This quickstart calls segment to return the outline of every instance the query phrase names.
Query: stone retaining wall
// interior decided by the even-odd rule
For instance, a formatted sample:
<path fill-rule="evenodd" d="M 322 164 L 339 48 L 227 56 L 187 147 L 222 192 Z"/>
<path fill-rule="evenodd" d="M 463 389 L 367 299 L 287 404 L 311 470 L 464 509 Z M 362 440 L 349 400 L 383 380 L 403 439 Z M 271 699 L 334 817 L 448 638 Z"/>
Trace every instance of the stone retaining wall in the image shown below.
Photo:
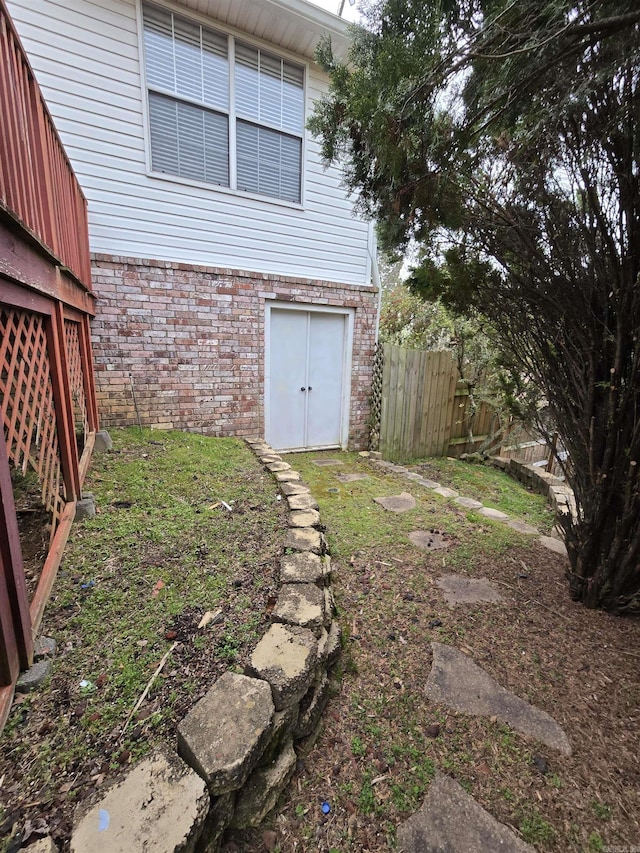
<path fill-rule="evenodd" d="M 129 853 L 143 849 L 149 853 L 217 853 L 226 830 L 257 827 L 276 804 L 294 772 L 298 755 L 313 746 L 330 690 L 330 672 L 340 653 L 341 637 L 330 586 L 331 566 L 316 502 L 298 474 L 259 438 L 246 441 L 275 477 L 289 505 L 289 531 L 281 564 L 281 586 L 269 629 L 256 646 L 244 675 L 226 671 L 178 726 L 178 754 L 162 748 L 134 768 L 123 781 L 109 789 L 98 803 L 78 811 L 70 846 L 75 853 Z"/>
<path fill-rule="evenodd" d="M 566 515 L 570 513 L 576 517 L 576 504 L 573 490 L 566 483 L 545 470 L 528 463 L 502 457 L 492 457 L 491 461 L 494 466 L 506 472 L 536 492 L 547 497 L 551 504 L 557 516 Z"/>

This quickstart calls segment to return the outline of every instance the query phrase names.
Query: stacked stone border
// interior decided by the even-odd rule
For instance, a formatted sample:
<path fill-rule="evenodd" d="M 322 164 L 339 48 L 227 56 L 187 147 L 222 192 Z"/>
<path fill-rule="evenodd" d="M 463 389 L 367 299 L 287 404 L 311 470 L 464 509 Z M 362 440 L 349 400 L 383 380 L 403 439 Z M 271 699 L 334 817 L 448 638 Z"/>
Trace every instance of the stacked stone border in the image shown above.
<path fill-rule="evenodd" d="M 536 492 L 547 497 L 557 516 L 571 514 L 574 519 L 577 514 L 575 497 L 572 489 L 563 481 L 547 471 L 532 464 L 502 457 L 490 457 L 492 465 L 506 472 Z"/>
<path fill-rule="evenodd" d="M 177 753 L 163 747 L 132 769 L 124 780 L 110 788 L 98 803 L 78 810 L 71 840 L 71 851 L 78 853 L 127 853 L 143 849 L 153 853 L 217 853 L 227 829 L 240 830 L 258 826 L 273 808 L 290 781 L 299 755 L 305 754 L 316 740 L 331 687 L 330 672 L 340 653 L 341 635 L 330 584 L 331 564 L 325 537 L 321 531 L 318 505 L 298 473 L 261 439 L 247 439 L 247 444 L 275 478 L 289 506 L 288 531 L 280 568 L 280 588 L 270 627 L 255 647 L 244 675 L 227 670 L 178 725 Z M 55 851 L 52 840 L 47 850 Z"/>

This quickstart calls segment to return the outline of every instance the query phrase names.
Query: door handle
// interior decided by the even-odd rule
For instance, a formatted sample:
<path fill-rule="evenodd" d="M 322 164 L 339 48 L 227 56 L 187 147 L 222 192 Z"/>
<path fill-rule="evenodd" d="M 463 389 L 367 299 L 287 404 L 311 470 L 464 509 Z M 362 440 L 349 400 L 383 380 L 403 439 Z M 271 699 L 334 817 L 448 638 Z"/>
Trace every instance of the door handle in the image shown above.
<path fill-rule="evenodd" d="M 303 392 L 307 390 L 305 387 L 301 387 L 300 390 Z"/>
<path fill-rule="evenodd" d="M 310 391 L 312 391 L 312 387 L 310 385 L 307 390 Z"/>

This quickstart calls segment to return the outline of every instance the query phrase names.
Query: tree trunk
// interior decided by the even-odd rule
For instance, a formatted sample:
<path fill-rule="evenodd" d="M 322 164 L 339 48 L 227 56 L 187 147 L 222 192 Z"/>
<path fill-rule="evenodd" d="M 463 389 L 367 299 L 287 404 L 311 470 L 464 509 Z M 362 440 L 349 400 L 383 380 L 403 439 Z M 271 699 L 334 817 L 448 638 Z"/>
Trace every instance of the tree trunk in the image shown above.
<path fill-rule="evenodd" d="M 576 491 L 576 499 L 582 515 L 576 520 L 565 523 L 567 545 L 570 564 L 568 575 L 572 599 L 582 601 L 587 607 L 602 608 L 613 613 L 640 614 L 640 494 L 638 490 L 637 464 L 633 463 L 628 466 L 628 475 L 626 481 L 605 489 L 592 489 L 582 495 Z"/>

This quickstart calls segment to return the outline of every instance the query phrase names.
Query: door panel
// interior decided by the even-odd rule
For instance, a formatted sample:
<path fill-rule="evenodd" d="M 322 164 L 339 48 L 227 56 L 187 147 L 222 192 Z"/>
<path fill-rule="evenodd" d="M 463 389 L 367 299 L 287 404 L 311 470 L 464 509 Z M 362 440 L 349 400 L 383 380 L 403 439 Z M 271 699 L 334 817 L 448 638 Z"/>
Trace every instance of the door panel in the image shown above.
<path fill-rule="evenodd" d="M 268 422 L 266 426 L 266 439 L 274 449 L 299 449 L 310 447 L 339 446 L 342 440 L 342 424 L 347 316 L 338 313 L 272 308 L 270 312 L 270 341 L 269 360 L 270 364 Z"/>
<path fill-rule="evenodd" d="M 308 329 L 308 314 L 304 312 L 272 309 L 270 328 L 270 395 L 269 418 L 266 435 L 268 442 L 274 449 L 297 448 L 305 446 L 306 419 L 306 403 L 307 393 L 300 388 L 306 388 Z"/>
<path fill-rule="evenodd" d="M 331 313 L 310 313 L 309 349 L 308 396 L 308 413 L 307 446 L 339 445 L 341 441 L 345 327 L 345 315 Z"/>

